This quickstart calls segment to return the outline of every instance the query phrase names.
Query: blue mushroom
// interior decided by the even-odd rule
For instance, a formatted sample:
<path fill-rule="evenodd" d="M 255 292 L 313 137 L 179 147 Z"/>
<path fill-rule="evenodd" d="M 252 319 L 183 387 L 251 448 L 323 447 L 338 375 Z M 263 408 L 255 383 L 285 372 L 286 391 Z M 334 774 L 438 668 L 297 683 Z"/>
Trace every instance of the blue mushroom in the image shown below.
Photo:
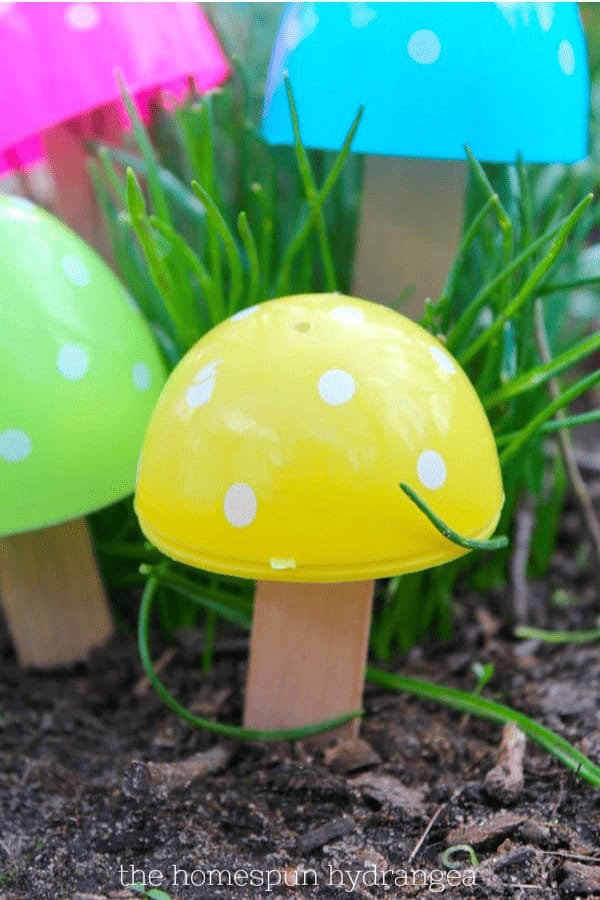
<path fill-rule="evenodd" d="M 338 149 L 359 106 L 364 103 L 365 114 L 353 147 L 361 153 L 464 160 L 464 145 L 468 143 L 478 159 L 491 162 L 513 162 L 519 153 L 526 162 L 573 162 L 586 156 L 589 90 L 585 42 L 576 3 L 358 3 L 298 3 L 288 4 L 272 55 L 265 100 L 264 137 L 272 144 L 290 144 L 293 138 L 282 78 L 288 71 L 299 111 L 304 143 L 315 148 Z"/>
<path fill-rule="evenodd" d="M 519 156 L 530 163 L 573 162 L 586 156 L 589 100 L 589 82 L 585 41 L 575 3 L 519 3 L 359 2 L 351 3 L 288 3 L 271 58 L 264 108 L 263 134 L 271 144 L 291 144 L 293 137 L 283 78 L 288 73 L 298 109 L 303 143 L 312 148 L 338 150 L 360 105 L 365 105 L 364 115 L 352 148 L 367 156 L 354 292 L 390 302 L 410 283 L 416 287 L 416 315 L 425 296 L 435 296 L 440 290 L 460 237 L 466 174 L 465 143 L 481 161 L 512 163 Z"/>

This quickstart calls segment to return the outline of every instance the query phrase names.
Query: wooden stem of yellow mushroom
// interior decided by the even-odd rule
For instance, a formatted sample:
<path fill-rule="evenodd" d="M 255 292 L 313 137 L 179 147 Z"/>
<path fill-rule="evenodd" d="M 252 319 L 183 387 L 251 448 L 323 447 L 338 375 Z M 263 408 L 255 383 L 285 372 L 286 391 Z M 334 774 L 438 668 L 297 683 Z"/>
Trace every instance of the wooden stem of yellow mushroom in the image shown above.
<path fill-rule="evenodd" d="M 112 620 L 96 563 L 86 521 L 81 519 L 44 529 L 0 539 L 0 597 L 7 625 L 21 666 L 46 669 L 82 661 L 93 648 L 103 643 L 113 632 Z"/>
<path fill-rule="evenodd" d="M 410 285 L 414 286 L 414 292 L 398 310 L 416 319 L 422 317 L 424 299 L 437 297 L 442 289 L 460 240 L 466 178 L 466 162 L 371 156 L 366 159 L 362 206 L 353 289 L 356 296 L 365 297 L 392 305 Z"/>
<path fill-rule="evenodd" d="M 299 727 L 336 716 L 361 707 L 371 617 L 373 590 L 373 581 L 327 584 L 283 583 L 261 581 L 256 589 L 244 714 L 244 726 L 256 729 L 277 729 Z M 327 734 L 324 739 L 356 737 L 360 720 L 355 720 Z"/>

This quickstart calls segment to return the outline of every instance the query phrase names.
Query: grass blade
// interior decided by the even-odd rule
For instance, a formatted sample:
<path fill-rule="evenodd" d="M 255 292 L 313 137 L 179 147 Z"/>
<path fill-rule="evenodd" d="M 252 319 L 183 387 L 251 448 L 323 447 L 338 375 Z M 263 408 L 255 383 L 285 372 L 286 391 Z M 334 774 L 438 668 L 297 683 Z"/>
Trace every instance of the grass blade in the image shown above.
<path fill-rule="evenodd" d="M 600 349 L 600 332 L 583 340 L 549 362 L 538 366 L 518 376 L 504 385 L 493 393 L 482 399 L 483 406 L 488 410 L 510 399 L 538 388 L 557 375 L 563 372 L 593 353 Z"/>
<path fill-rule="evenodd" d="M 230 282 L 227 312 L 230 314 L 238 310 L 243 290 L 243 268 L 237 244 L 221 212 L 209 193 L 196 181 L 192 181 L 192 188 L 205 206 L 210 223 L 223 242 L 230 270 Z"/>
<path fill-rule="evenodd" d="M 432 524 L 446 539 L 463 548 L 473 550 L 494 550 L 503 548 L 508 545 L 508 539 L 505 535 L 486 540 L 477 540 L 464 537 L 447 525 L 426 503 L 409 485 L 401 482 L 400 486 L 402 490 L 428 519 Z"/>
<path fill-rule="evenodd" d="M 490 326 L 471 342 L 467 349 L 458 358 L 460 363 L 464 366 L 494 338 L 507 320 L 515 316 L 524 304 L 534 293 L 538 285 L 553 265 L 561 251 L 566 241 L 594 197 L 589 193 L 576 207 L 568 217 L 558 232 L 546 254 L 534 268 L 512 301 L 501 310 Z"/>
<path fill-rule="evenodd" d="M 445 705 L 464 713 L 503 724 L 513 722 L 531 739 L 557 758 L 568 768 L 574 771 L 586 781 L 596 787 L 600 787 L 600 767 L 596 765 L 587 757 L 564 739 L 549 729 L 519 712 L 499 703 L 452 688 L 417 679 L 387 673 L 372 667 L 367 667 L 366 676 L 369 682 L 386 688 L 410 694 Z"/>
<path fill-rule="evenodd" d="M 503 450 L 500 455 L 500 462 L 503 467 L 520 449 L 530 438 L 537 434 L 541 426 L 559 410 L 563 408 L 579 396 L 592 388 L 600 382 L 600 369 L 581 379 L 569 388 L 536 415 L 530 421 Z"/>
<path fill-rule="evenodd" d="M 284 740 L 300 740 L 316 734 L 336 728 L 362 715 L 362 711 L 354 711 L 342 716 L 301 728 L 273 730 L 256 730 L 225 724 L 193 714 L 177 701 L 158 677 L 151 658 L 148 641 L 150 617 L 153 603 L 159 583 L 154 577 L 147 581 L 142 597 L 138 623 L 138 648 L 144 672 L 154 690 L 169 709 L 182 719 L 195 727 L 223 736 L 235 739 L 253 741 Z"/>
<path fill-rule="evenodd" d="M 131 122 L 134 135 L 146 164 L 148 187 L 154 212 L 166 221 L 170 223 L 170 215 L 167 200 L 161 183 L 155 151 L 135 105 L 126 87 L 121 73 L 117 73 L 117 79 L 123 102 Z"/>
<path fill-rule="evenodd" d="M 238 217 L 238 228 L 247 259 L 249 272 L 249 283 L 245 306 L 253 306 L 257 302 L 260 285 L 260 265 L 256 242 L 249 224 L 246 212 L 242 211 Z"/>
<path fill-rule="evenodd" d="M 538 430 L 538 434 L 552 434 L 565 428 L 569 429 L 578 426 L 585 425 L 600 421 L 600 410 L 593 410 L 589 412 L 571 416 L 545 423 Z M 521 434 L 522 429 L 517 431 L 496 435 L 495 438 L 497 446 L 501 447 L 508 443 Z"/>
<path fill-rule="evenodd" d="M 581 630 L 577 631 L 551 631 L 530 627 L 523 626 L 515 629 L 515 634 L 518 638 L 538 640 L 548 643 L 557 644 L 580 643 L 591 642 L 600 640 L 600 628 L 585 631 Z"/>
<path fill-rule="evenodd" d="M 294 136 L 294 145 L 299 171 L 304 187 L 307 200 L 313 212 L 319 242 L 321 261 L 323 267 L 326 289 L 330 292 L 336 291 L 337 285 L 334 262 L 322 208 L 323 201 L 317 188 L 307 152 L 302 142 L 298 114 L 289 79 L 285 77 L 285 87 Z"/>

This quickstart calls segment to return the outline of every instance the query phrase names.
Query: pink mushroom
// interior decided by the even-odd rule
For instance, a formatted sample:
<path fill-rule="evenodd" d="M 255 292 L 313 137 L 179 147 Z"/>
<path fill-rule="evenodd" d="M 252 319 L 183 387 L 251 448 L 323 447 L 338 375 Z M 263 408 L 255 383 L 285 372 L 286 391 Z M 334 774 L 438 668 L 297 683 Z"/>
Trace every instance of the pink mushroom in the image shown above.
<path fill-rule="evenodd" d="M 3 116 L 0 137 L 0 173 L 21 172 L 46 158 L 56 182 L 56 203 L 60 216 L 92 243 L 97 233 L 97 211 L 85 163 L 85 139 L 93 138 L 116 142 L 128 124 L 114 74 L 120 70 L 146 122 L 150 117 L 153 103 L 163 88 L 181 98 L 191 77 L 200 93 L 221 84 L 229 74 L 228 62 L 205 15 L 196 3 L 101 3 L 97 2 L 53 3 L 32 2 L 26 3 L 0 3 L 0 107 Z"/>

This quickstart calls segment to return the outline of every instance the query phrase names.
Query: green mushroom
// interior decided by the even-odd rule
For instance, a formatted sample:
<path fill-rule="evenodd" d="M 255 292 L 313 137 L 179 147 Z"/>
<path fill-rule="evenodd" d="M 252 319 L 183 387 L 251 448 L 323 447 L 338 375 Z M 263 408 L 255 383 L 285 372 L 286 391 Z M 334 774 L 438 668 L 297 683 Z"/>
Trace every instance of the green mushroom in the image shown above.
<path fill-rule="evenodd" d="M 146 425 L 167 374 L 151 333 L 125 289 L 96 252 L 51 215 L 20 197 L 0 196 L 0 599 L 20 664 L 45 668 L 79 661 L 112 633 L 112 622 L 84 516 L 131 494 L 134 487 L 137 461 Z"/>

